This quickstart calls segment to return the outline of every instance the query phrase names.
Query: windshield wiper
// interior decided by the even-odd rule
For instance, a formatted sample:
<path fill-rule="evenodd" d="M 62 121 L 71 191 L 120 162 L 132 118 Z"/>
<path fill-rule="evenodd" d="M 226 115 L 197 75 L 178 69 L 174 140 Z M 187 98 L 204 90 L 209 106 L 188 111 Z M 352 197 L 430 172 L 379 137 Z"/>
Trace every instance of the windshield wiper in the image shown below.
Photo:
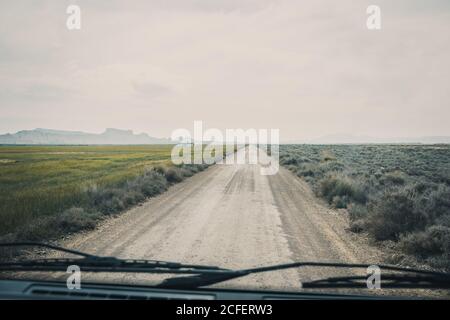
<path fill-rule="evenodd" d="M 163 281 L 159 286 L 166 288 L 177 288 L 190 289 L 207 286 L 253 274 L 290 269 L 295 269 L 305 267 L 325 267 L 349 269 L 366 269 L 372 265 L 368 264 L 328 263 L 330 262 L 295 262 L 297 263 L 282 264 L 258 268 L 239 270 L 222 274 L 200 274 L 195 276 L 171 278 Z M 446 273 L 418 269 L 384 265 L 377 265 L 383 273 L 381 279 L 383 288 L 423 288 L 450 289 L 450 274 Z M 367 276 L 349 276 L 345 277 L 335 277 L 302 283 L 302 288 L 367 288 Z M 385 271 L 398 272 L 394 273 L 386 274 Z"/>
<path fill-rule="evenodd" d="M 427 289 L 450 289 L 450 276 L 448 275 L 443 276 L 429 275 L 416 275 L 394 274 L 381 275 L 381 288 L 394 288 L 398 289 L 402 288 Z M 346 277 L 332 277 L 324 279 L 302 283 L 302 288 L 367 288 L 367 276 L 348 276 Z"/>
<path fill-rule="evenodd" d="M 190 274 L 227 273 L 231 270 L 213 266 L 189 264 L 184 264 L 176 262 L 154 260 L 134 259 L 122 259 L 111 257 L 94 255 L 54 245 L 34 242 L 17 242 L 15 243 L 0 243 L 0 247 L 21 247 L 25 246 L 32 247 L 41 247 L 53 250 L 80 256 L 82 258 L 48 258 L 19 261 L 0 262 L 0 271 L 66 271 L 69 265 L 78 265 L 83 271 L 90 272 L 115 272 L 138 273 L 161 273 Z"/>
<path fill-rule="evenodd" d="M 120 258 L 93 255 L 53 245 L 31 242 L 22 242 L 20 243 L 0 243 L 0 247 L 15 247 L 24 246 L 41 247 L 81 256 L 81 258 L 36 259 L 32 260 L 6 262 L 0 263 L 0 271 L 65 271 L 69 265 L 78 265 L 83 271 L 91 272 L 152 273 L 189 274 L 193 276 L 174 277 L 165 280 L 157 287 L 183 289 L 192 289 L 207 286 L 253 274 L 306 267 L 325 267 L 347 269 L 367 269 L 371 264 L 356 264 L 321 262 L 299 262 L 247 269 L 235 270 L 212 266 L 179 263 L 175 262 L 152 260 L 118 259 Z M 383 288 L 425 288 L 450 289 L 450 274 L 446 273 L 386 265 L 377 265 L 382 271 L 381 279 Z M 366 288 L 367 276 L 349 276 L 322 279 L 308 282 L 302 282 L 302 288 Z M 387 275 L 386 271 L 395 272 Z"/>

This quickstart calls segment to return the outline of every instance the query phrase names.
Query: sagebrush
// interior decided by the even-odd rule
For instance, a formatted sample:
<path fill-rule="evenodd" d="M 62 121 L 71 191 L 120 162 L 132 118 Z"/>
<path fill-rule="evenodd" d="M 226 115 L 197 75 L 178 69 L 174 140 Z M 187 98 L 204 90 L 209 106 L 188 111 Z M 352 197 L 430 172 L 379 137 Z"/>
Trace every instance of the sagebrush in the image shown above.
<path fill-rule="evenodd" d="M 347 208 L 350 216 L 350 229 L 355 232 L 366 232 L 377 241 L 393 241 L 404 253 L 411 254 L 437 267 L 450 268 L 450 145 L 281 145 L 280 150 L 280 163 L 310 183 L 317 194 L 322 197 L 332 206 L 338 208 Z"/>

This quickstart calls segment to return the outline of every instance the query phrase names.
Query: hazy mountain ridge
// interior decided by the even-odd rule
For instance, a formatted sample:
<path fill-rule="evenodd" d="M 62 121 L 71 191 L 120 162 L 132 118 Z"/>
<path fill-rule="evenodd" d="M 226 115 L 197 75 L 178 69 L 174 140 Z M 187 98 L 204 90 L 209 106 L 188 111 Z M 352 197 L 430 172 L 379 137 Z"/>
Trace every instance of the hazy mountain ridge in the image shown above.
<path fill-rule="evenodd" d="M 99 134 L 82 132 L 80 131 L 69 131 L 46 129 L 39 128 L 31 130 L 23 130 L 13 134 L 7 133 L 9 134 L 0 135 L 0 144 L 28 144 L 37 145 L 41 144 L 58 145 L 73 145 L 96 144 L 116 145 L 125 144 L 166 144 L 173 143 L 169 139 L 152 137 L 145 133 L 138 134 L 134 134 L 132 130 L 123 130 L 111 128 L 107 128 L 104 132 Z"/>
<path fill-rule="evenodd" d="M 175 142 L 165 138 L 156 138 L 144 133 L 136 134 L 131 130 L 124 130 L 111 128 L 107 128 L 103 133 L 98 134 L 79 131 L 71 131 L 37 128 L 32 130 L 23 130 L 13 134 L 9 133 L 0 135 L 0 144 L 23 145 L 87 145 L 91 144 L 106 145 L 159 144 L 173 144 Z M 285 141 L 280 142 L 283 144 L 397 144 L 450 144 L 450 136 L 432 136 L 416 137 L 382 138 L 344 134 L 337 134 L 333 135 L 328 135 L 313 139 L 308 139 Z"/>

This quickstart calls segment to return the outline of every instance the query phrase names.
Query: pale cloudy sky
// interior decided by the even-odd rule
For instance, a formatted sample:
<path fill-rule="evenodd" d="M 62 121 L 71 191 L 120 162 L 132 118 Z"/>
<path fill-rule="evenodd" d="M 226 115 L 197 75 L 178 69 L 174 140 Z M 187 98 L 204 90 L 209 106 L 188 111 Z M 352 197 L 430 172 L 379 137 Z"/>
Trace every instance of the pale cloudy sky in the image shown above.
<path fill-rule="evenodd" d="M 157 136 L 169 136 L 174 129 L 182 127 L 192 129 L 194 120 L 203 120 L 206 128 L 279 128 L 281 140 L 306 139 L 329 134 L 344 133 L 382 137 L 437 135 L 450 135 L 450 0 L 339 0 L 317 0 L 308 2 L 296 0 L 158 0 L 154 1 L 82 0 L 74 1 L 11 0 L 0 2 L 0 134 L 37 127 L 94 132 L 101 132 L 107 127 L 129 129 Z M 371 4 L 380 5 L 382 15 L 382 30 L 369 32 L 366 27 L 366 7 Z M 82 29 L 77 31 L 66 30 L 66 7 L 75 3 L 81 7 Z"/>

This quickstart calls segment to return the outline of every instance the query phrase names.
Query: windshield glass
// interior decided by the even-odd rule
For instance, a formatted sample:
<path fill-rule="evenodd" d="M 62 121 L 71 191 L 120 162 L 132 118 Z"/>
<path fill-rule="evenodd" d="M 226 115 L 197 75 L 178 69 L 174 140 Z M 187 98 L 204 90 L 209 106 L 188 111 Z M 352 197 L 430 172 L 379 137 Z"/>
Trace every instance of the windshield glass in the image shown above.
<path fill-rule="evenodd" d="M 446 273 L 450 267 L 450 90 L 450 37 L 441 36 L 450 34 L 450 5 L 444 1 L 413 2 L 380 0 L 377 4 L 327 0 L 304 2 L 291 0 L 237 1 L 78 1 L 71 6 L 65 2 L 45 1 L 34 4 L 20 0 L 0 3 L 0 243 L 32 242 L 51 243 L 93 255 L 142 260 L 157 260 L 238 270 L 298 262 L 360 264 L 360 268 L 312 265 L 250 274 L 204 286 L 250 289 L 449 297 L 449 292 L 439 287 L 439 280 L 429 289 L 409 288 L 391 291 L 383 288 L 383 278 L 388 272 L 379 265 L 399 266 Z M 129 272 L 88 271 L 89 264 L 79 264 L 83 281 L 140 284 L 162 284 L 164 279 L 191 276 L 196 274 L 156 273 L 152 270 Z M 71 253 L 31 246 L 0 248 L 1 262 L 73 257 Z M 1 277 L 67 281 L 67 270 L 55 270 L 46 265 L 23 270 L 17 265 L 1 272 Z M 338 289 L 327 282 L 322 288 L 307 288 L 304 283 L 336 277 L 361 277 L 359 287 Z"/>

